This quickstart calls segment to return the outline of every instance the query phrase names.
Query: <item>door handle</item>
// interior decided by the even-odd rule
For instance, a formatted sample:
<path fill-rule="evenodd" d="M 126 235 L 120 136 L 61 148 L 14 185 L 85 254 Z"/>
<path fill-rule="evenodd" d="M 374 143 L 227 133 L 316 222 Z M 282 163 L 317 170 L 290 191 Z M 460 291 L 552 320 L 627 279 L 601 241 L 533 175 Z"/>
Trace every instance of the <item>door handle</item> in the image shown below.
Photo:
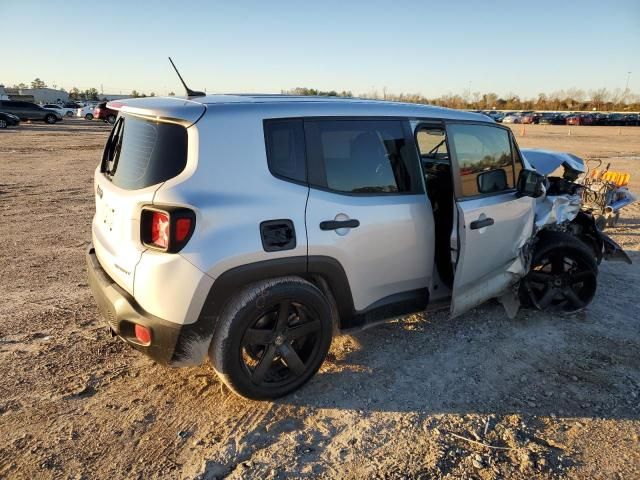
<path fill-rule="evenodd" d="M 338 220 L 322 221 L 320 224 L 320 229 L 325 231 L 330 230 L 336 230 L 342 228 L 357 228 L 360 224 L 359 220 L 355 219 L 349 219 L 347 220 Z"/>
<path fill-rule="evenodd" d="M 494 219 L 492 218 L 483 218 L 485 219 L 481 219 L 471 222 L 470 225 L 470 229 L 474 230 L 482 228 L 493 225 L 494 223 Z"/>

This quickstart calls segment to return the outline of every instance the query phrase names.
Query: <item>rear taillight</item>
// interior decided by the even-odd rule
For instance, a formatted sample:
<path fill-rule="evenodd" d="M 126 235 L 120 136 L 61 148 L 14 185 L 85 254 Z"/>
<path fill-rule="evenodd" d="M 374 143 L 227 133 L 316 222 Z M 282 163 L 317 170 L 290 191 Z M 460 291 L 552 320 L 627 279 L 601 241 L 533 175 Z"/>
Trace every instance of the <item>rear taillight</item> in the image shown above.
<path fill-rule="evenodd" d="M 146 207 L 142 209 L 141 220 L 141 242 L 147 247 L 158 250 L 171 253 L 175 253 L 181 250 L 190 239 L 195 227 L 195 213 L 187 208 L 167 207 L 162 209 Z"/>
<path fill-rule="evenodd" d="M 153 211 L 151 214 L 151 244 L 160 248 L 166 249 L 169 245 L 170 230 L 169 227 L 169 218 L 168 214 L 161 212 Z"/>

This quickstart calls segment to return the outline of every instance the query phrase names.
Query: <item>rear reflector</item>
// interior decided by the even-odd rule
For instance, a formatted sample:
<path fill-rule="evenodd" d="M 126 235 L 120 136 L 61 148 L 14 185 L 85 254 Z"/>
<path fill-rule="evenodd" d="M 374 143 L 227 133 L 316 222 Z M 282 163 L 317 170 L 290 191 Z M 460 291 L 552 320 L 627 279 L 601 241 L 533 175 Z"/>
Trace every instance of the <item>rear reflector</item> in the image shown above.
<path fill-rule="evenodd" d="M 137 340 L 142 344 L 147 345 L 151 343 L 151 333 L 150 328 L 137 324 L 135 326 L 135 335 Z"/>

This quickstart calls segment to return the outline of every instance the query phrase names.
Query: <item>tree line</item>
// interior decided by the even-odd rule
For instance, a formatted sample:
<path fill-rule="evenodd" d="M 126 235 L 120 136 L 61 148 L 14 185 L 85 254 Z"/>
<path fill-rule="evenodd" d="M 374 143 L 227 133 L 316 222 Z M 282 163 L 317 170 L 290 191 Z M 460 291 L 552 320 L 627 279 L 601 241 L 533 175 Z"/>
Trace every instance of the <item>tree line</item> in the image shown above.
<path fill-rule="evenodd" d="M 542 110 L 565 111 L 590 110 L 605 111 L 640 111 L 640 95 L 632 93 L 628 90 L 616 89 L 612 91 L 603 88 L 587 91 L 575 88 L 548 93 L 540 93 L 536 98 L 522 98 L 513 92 L 501 97 L 496 93 L 466 92 L 462 94 L 447 94 L 437 97 L 429 98 L 419 94 L 405 93 L 394 94 L 388 92 L 385 87 L 382 92 L 373 91 L 358 95 L 359 98 L 378 99 L 411 103 L 436 105 L 450 108 L 476 110 Z M 314 96 L 331 96 L 350 97 L 354 96 L 351 91 L 325 91 L 312 88 L 300 87 L 289 90 L 281 90 L 283 94 Z"/>
<path fill-rule="evenodd" d="M 74 86 L 68 92 L 70 100 L 96 101 L 100 100 L 101 93 L 96 88 L 92 88 L 81 90 Z M 24 83 L 14 84 L 12 88 L 19 89 L 26 89 L 30 88 L 34 89 L 39 88 L 47 88 L 48 86 L 44 81 L 39 78 L 35 78 L 30 84 L 30 86 Z M 152 92 L 148 95 L 144 93 L 141 93 L 136 90 L 132 90 L 130 96 L 135 98 L 142 97 L 152 97 L 156 96 L 155 92 Z M 169 92 L 168 96 L 174 96 L 175 92 Z M 67 91 L 63 88 L 59 88 L 60 91 L 65 92 Z"/>
<path fill-rule="evenodd" d="M 427 104 L 459 109 L 482 110 L 542 110 L 565 111 L 586 110 L 609 111 L 640 111 L 640 95 L 618 88 L 611 91 L 605 88 L 586 91 L 576 88 L 555 91 L 551 93 L 540 93 L 534 98 L 522 98 L 513 92 L 503 96 L 494 93 L 468 92 L 462 94 L 447 94 L 432 98 L 415 93 L 389 93 L 385 87 L 381 92 L 373 91 L 358 95 L 359 98 L 376 99 L 422 104 Z M 354 97 L 353 92 L 345 90 L 340 91 L 332 90 L 325 91 L 313 88 L 299 87 L 289 90 L 281 90 L 282 94 L 313 96 L 325 96 Z M 100 100 L 100 93 L 95 87 L 83 90 L 74 87 L 68 92 L 70 100 Z M 35 78 L 31 83 L 31 88 L 46 88 L 47 84 L 39 78 Z M 147 94 L 132 90 L 131 97 L 155 97 L 155 92 Z M 27 84 L 19 83 L 12 88 L 24 89 L 29 88 Z M 169 92 L 168 96 L 174 96 L 175 92 Z"/>

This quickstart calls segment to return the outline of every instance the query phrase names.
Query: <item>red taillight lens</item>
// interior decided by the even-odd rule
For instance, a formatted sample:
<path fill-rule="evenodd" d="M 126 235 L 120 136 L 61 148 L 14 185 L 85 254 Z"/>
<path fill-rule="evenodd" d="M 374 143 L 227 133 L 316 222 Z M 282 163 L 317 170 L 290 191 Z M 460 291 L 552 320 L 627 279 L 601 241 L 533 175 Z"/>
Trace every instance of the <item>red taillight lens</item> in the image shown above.
<path fill-rule="evenodd" d="M 166 206 L 162 210 L 151 207 L 144 207 L 141 214 L 141 241 L 145 246 L 170 253 L 175 253 L 181 250 L 189 240 L 195 228 L 195 215 L 193 211 L 187 208 Z"/>
<path fill-rule="evenodd" d="M 153 211 L 151 221 L 151 235 L 150 239 L 152 244 L 164 249 L 168 248 L 170 236 L 170 228 L 169 217 L 166 213 Z"/>
<path fill-rule="evenodd" d="M 151 343 L 151 332 L 149 328 L 135 323 L 135 330 L 134 328 L 136 338 L 140 343 L 146 345 Z"/>
<path fill-rule="evenodd" d="M 191 218 L 179 218 L 176 222 L 175 237 L 177 242 L 182 242 L 190 235 L 192 222 Z"/>

